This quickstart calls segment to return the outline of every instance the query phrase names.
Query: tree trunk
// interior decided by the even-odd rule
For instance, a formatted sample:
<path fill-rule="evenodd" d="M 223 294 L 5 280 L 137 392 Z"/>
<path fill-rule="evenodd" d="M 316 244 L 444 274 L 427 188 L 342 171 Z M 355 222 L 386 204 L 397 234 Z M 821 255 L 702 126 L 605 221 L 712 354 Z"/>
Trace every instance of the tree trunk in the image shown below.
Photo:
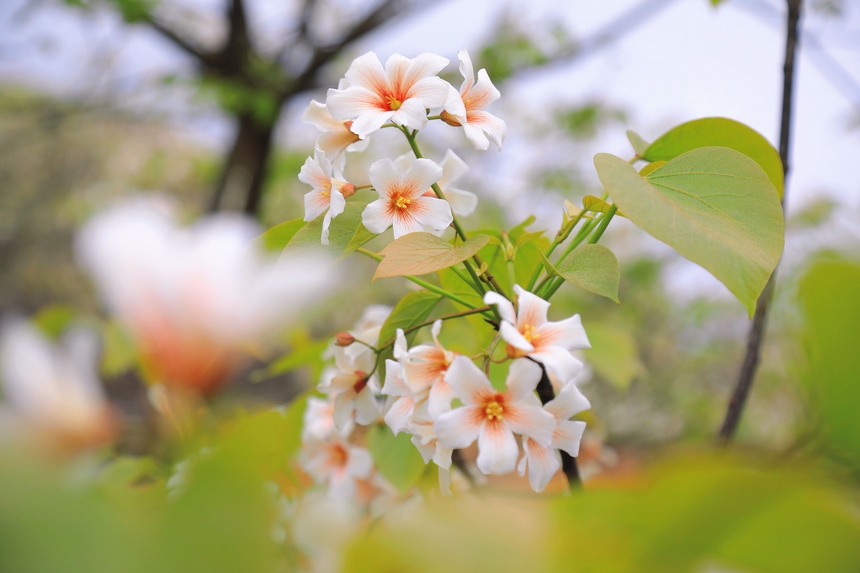
<path fill-rule="evenodd" d="M 277 122 L 277 117 L 267 123 L 260 122 L 250 114 L 244 114 L 238 117 L 238 127 L 235 139 L 225 160 L 219 179 L 208 208 L 211 213 L 220 210 L 229 210 L 242 211 L 253 216 L 257 215 L 260 205 L 264 183 L 267 175 L 274 129 Z"/>

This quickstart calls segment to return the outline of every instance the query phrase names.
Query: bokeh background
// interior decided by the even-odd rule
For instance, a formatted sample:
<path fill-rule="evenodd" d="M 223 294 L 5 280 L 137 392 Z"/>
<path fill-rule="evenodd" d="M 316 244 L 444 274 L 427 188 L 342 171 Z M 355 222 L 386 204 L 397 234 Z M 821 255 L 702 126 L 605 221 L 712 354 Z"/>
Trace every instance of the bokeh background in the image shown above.
<path fill-rule="evenodd" d="M 448 131 L 432 125 L 422 135 L 433 158 L 452 146 L 472 167 L 458 186 L 478 193 L 481 203 L 466 227 L 514 226 L 534 212 L 533 230 L 559 228 L 563 203 L 601 192 L 591 159 L 599 152 L 633 156 L 624 133 L 630 128 L 650 141 L 677 124 L 701 117 L 726 116 L 751 126 L 774 143 L 778 138 L 784 47 L 784 3 L 778 0 L 563 0 L 496 1 L 336 0 L 222 2 L 212 0 L 5 0 L 0 5 L 0 314 L 27 313 L 49 331 L 81 318 L 105 319 L 90 282 L 73 260 L 73 234 L 92 214 L 130 194 L 167 193 L 180 202 L 189 221 L 212 210 L 243 210 L 258 219 L 262 229 L 301 216 L 304 187 L 296 178 L 318 132 L 298 119 L 312 98 L 321 102 L 355 57 L 371 49 L 381 57 L 436 52 L 456 62 L 457 51 L 466 47 L 503 93 L 493 112 L 509 124 L 504 149 L 476 154 Z M 743 308 L 715 278 L 618 217 L 604 238 L 622 263 L 621 306 L 566 286 L 553 301 L 554 318 L 580 312 L 594 346 L 584 356 L 592 375 L 582 388 L 593 404 L 583 452 L 585 470 L 618 479 L 633 474 L 664 449 L 713 443 L 740 368 L 749 320 Z M 851 0 L 804 1 L 787 194 L 787 240 L 761 366 L 737 439 L 743 448 L 779 457 L 828 449 L 819 441 L 823 409 L 810 400 L 810 372 L 856 382 L 857 375 L 835 367 L 811 372 L 804 358 L 810 334 L 832 332 L 829 322 L 811 326 L 803 318 L 799 283 L 814 260 L 858 257 L 860 235 L 860 4 Z M 256 362 L 212 407 L 225 410 L 283 403 L 316 381 L 330 334 L 351 327 L 367 303 L 394 304 L 409 288 L 397 279 L 370 283 L 374 265 L 364 260 L 346 262 L 347 285 L 304 321 L 283 334 L 279 353 Z M 155 427 L 127 340 L 108 325 L 102 367 L 109 395 L 122 408 L 127 427 L 119 451 L 129 454 L 152 454 Z M 367 151 L 351 156 L 347 174 L 359 179 L 373 160 L 409 151 L 393 134 L 379 133 Z M 856 501 L 857 460 L 836 467 Z M 857 402 L 857 393 L 827 398 L 837 417 Z M 829 288 L 812 280 L 806 287 L 806 304 Z M 452 63 L 445 78 L 460 85 Z M 752 498 L 771 485 L 749 486 Z M 832 309 L 818 308 L 822 316 L 840 318 Z M 850 269 L 833 280 L 856 280 Z M 57 500 L 75 511 L 77 501 Z"/>

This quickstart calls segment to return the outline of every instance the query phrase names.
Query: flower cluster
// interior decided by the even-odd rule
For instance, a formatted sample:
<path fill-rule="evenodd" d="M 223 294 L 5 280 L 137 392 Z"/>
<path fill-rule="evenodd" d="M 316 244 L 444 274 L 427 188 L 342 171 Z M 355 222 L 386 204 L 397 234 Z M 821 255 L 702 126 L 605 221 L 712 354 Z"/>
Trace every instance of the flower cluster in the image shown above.
<path fill-rule="evenodd" d="M 344 211 L 345 200 L 361 188 L 371 187 L 379 194 L 379 199 L 367 205 L 362 215 L 362 222 L 369 231 L 378 234 L 393 226 L 395 239 L 407 233 L 429 229 L 440 233 L 452 223 L 453 214 L 466 215 L 474 211 L 477 201 L 473 194 L 449 187 L 468 167 L 450 150 L 441 166 L 417 155 L 413 161 L 382 159 L 371 165 L 368 175 L 370 184 L 357 186 L 344 180 L 345 151 L 363 149 L 369 137 L 384 127 L 393 127 L 403 131 L 411 138 L 427 125 L 429 119 L 439 119 L 452 126 L 462 127 L 467 138 L 478 150 L 487 150 L 491 141 L 500 149 L 506 132 L 505 122 L 484 110 L 501 96 L 484 69 L 479 70 L 476 81 L 471 58 L 465 49 L 458 54 L 464 81 L 459 91 L 437 75 L 450 61 L 440 56 L 426 53 L 410 59 L 398 54 L 392 55 L 383 66 L 375 53 L 369 52 L 354 60 L 336 89 L 328 90 L 325 105 L 313 100 L 301 118 L 322 131 L 317 141 L 314 156 L 307 159 L 301 171 L 299 179 L 314 189 L 305 196 L 305 221 L 312 221 L 324 213 L 321 242 L 327 245 L 330 221 Z"/>

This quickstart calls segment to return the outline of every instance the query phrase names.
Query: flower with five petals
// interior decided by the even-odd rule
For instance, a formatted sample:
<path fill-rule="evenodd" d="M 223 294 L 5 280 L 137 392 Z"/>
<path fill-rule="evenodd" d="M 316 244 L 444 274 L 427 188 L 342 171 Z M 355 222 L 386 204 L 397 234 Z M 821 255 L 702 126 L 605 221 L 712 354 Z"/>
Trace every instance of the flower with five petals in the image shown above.
<path fill-rule="evenodd" d="M 506 122 L 483 110 L 491 103 L 500 98 L 500 93 L 492 83 L 485 69 L 479 70 L 476 83 L 473 65 L 468 52 L 464 49 L 457 54 L 460 60 L 460 72 L 465 77 L 459 92 L 451 86 L 441 117 L 447 123 L 453 126 L 462 126 L 466 136 L 477 150 L 488 150 L 490 141 L 500 149 L 506 133 Z"/>

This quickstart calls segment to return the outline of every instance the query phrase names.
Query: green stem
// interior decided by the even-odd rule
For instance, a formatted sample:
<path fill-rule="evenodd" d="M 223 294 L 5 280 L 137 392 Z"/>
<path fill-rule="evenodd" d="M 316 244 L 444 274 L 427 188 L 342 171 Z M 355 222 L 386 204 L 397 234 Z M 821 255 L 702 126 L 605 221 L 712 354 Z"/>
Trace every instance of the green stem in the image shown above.
<path fill-rule="evenodd" d="M 413 276 L 405 276 L 403 277 L 418 285 L 432 292 L 434 292 L 466 307 L 471 309 L 475 308 L 468 302 L 454 294 L 433 284 Z M 377 261 L 381 261 L 383 257 L 364 248 L 358 248 L 356 252 L 363 254 Z"/>
<path fill-rule="evenodd" d="M 415 132 L 410 133 L 408 129 L 401 126 L 400 130 L 403 132 L 416 158 L 420 159 L 424 158 L 423 154 L 418 146 Z M 452 224 L 457 234 L 464 242 L 467 241 L 467 236 L 452 211 Z M 487 280 L 497 292 L 504 295 L 504 291 L 492 275 L 486 272 Z M 443 192 L 437 183 L 434 183 L 430 186 L 439 199 L 446 200 Z M 473 259 L 478 268 L 483 267 L 483 262 L 478 255 L 473 255 Z"/>
<path fill-rule="evenodd" d="M 600 225 L 595 233 L 593 234 L 589 240 L 589 244 L 596 244 L 600 239 L 611 221 L 618 210 L 617 205 L 613 203 L 610 208 L 606 214 L 602 219 Z"/>
<path fill-rule="evenodd" d="M 469 276 L 468 276 L 460 270 L 453 266 L 448 268 L 453 272 L 466 284 L 476 292 L 479 296 L 483 297 L 484 293 L 483 289 L 473 283 Z"/>

